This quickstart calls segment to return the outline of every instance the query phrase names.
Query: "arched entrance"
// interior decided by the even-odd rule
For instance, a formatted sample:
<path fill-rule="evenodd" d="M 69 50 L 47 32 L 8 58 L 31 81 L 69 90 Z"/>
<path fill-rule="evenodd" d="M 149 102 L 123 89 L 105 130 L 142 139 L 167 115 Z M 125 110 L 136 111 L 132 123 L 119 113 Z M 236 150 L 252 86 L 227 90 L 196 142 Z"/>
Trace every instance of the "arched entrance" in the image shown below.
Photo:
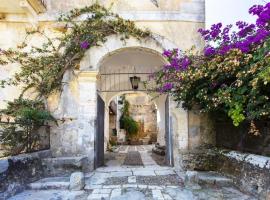
<path fill-rule="evenodd" d="M 105 124 L 106 102 L 108 103 L 111 98 L 119 92 L 119 81 L 117 81 L 120 75 L 120 92 L 134 92 L 131 87 L 130 76 L 138 76 L 143 80 L 148 80 L 148 74 L 160 69 L 166 62 L 162 55 L 163 49 L 175 48 L 170 41 L 163 38 L 140 40 L 132 38 L 122 41 L 120 36 L 113 35 L 107 38 L 107 41 L 102 46 L 90 48 L 80 63 L 80 70 L 75 72 L 75 77 L 73 72 L 66 73 L 64 81 L 70 83 L 64 85 L 60 103 L 56 104 L 52 107 L 62 116 L 68 119 L 72 119 L 55 129 L 52 134 L 56 136 L 52 142 L 52 148 L 55 155 L 86 155 L 88 159 L 88 166 L 91 171 L 97 165 L 97 158 L 103 160 L 102 156 L 104 153 L 104 142 L 98 144 L 97 136 L 104 136 L 105 126 L 99 124 Z M 178 124 L 177 129 L 172 128 L 173 134 L 173 146 L 168 150 L 172 150 L 166 155 L 172 155 L 173 148 L 176 157 L 180 155 L 177 151 L 187 149 L 188 145 L 188 114 L 186 110 L 178 107 L 173 101 L 169 100 L 167 103 L 167 120 L 173 112 L 175 112 Z M 165 107 L 166 96 L 161 96 L 156 99 L 153 92 L 152 96 L 156 102 L 157 107 L 160 107 L 161 112 L 165 113 Z M 163 123 L 163 140 L 165 135 L 165 130 L 169 132 L 169 127 L 165 128 L 165 114 L 162 115 L 160 122 Z M 146 92 L 142 91 L 144 85 L 141 82 L 137 91 Z M 174 166 L 177 166 L 179 162 L 175 159 Z M 103 152 L 97 150 L 102 145 Z M 104 79 L 103 78 L 107 76 L 106 88 Z M 102 73 L 112 75 L 105 75 L 101 78 Z M 101 93 L 100 89 L 108 91 Z M 105 110 L 100 113 L 100 107 Z M 101 131 L 103 134 L 96 134 Z M 97 155 L 99 151 L 102 155 Z M 115 83 L 112 77 L 115 77 Z"/>
<path fill-rule="evenodd" d="M 127 48 L 123 48 L 110 53 L 104 57 L 100 63 L 97 83 L 98 107 L 97 113 L 98 113 L 97 119 L 98 119 L 96 136 L 95 139 L 95 149 L 96 153 L 95 162 L 95 168 L 104 165 L 104 149 L 106 149 L 109 138 L 109 106 L 112 99 L 116 96 L 122 93 L 132 93 L 136 92 L 147 93 L 149 92 L 143 84 L 146 81 L 151 84 L 149 77 L 153 72 L 160 70 L 165 63 L 166 63 L 161 54 L 151 49 L 139 47 L 131 47 Z M 150 91 L 150 94 L 157 107 L 159 114 L 157 141 L 159 144 L 167 146 L 167 165 L 173 165 L 173 156 L 172 152 L 173 146 L 170 134 L 169 115 L 169 102 L 167 96 L 158 94 Z M 131 80 L 136 77 L 139 81 L 138 84 L 134 89 L 134 84 Z"/>

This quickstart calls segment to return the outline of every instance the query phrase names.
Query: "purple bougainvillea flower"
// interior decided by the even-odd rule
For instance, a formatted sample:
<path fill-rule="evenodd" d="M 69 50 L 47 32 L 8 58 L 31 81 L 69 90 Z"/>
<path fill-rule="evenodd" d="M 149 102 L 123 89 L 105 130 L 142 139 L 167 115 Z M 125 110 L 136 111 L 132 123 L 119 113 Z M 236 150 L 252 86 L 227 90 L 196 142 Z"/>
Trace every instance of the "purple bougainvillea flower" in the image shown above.
<path fill-rule="evenodd" d="M 168 57 L 168 58 L 172 56 L 172 51 L 170 50 L 166 50 L 163 52 L 163 56 Z"/>
<path fill-rule="evenodd" d="M 205 47 L 204 51 L 204 55 L 207 57 L 213 56 L 216 52 L 215 48 L 211 47 L 212 46 L 209 46 Z"/>
<path fill-rule="evenodd" d="M 258 15 L 263 11 L 264 7 L 265 6 L 259 5 L 255 5 L 253 6 L 249 9 L 249 13 L 254 15 Z"/>
<path fill-rule="evenodd" d="M 83 49 L 88 49 L 90 46 L 89 42 L 85 40 L 86 41 L 84 41 L 80 43 L 80 47 Z"/>
<path fill-rule="evenodd" d="M 165 83 L 159 90 L 161 93 L 166 92 L 172 89 L 173 87 L 173 83 Z"/>
<path fill-rule="evenodd" d="M 181 65 L 182 63 L 182 69 L 183 71 L 187 70 L 190 64 L 191 64 L 191 61 L 186 55 L 183 59 Z"/>

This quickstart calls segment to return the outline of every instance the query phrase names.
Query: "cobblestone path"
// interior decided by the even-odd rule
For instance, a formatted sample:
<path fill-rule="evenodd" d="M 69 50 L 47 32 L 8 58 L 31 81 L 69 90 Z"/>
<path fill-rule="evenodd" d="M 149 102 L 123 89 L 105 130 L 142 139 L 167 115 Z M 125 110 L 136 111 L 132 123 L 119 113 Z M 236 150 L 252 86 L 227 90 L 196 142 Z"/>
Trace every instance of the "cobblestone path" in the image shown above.
<path fill-rule="evenodd" d="M 120 146 L 109 157 L 110 159 L 107 158 L 106 167 L 99 168 L 93 172 L 85 174 L 85 186 L 83 191 L 71 191 L 63 189 L 32 190 L 28 190 L 13 197 L 9 200 L 69 200 L 75 199 L 78 200 L 139 200 L 251 200 L 256 199 L 240 191 L 235 187 L 230 179 L 211 172 L 199 172 L 200 182 L 192 184 L 185 184 L 184 181 L 186 176 L 186 172 L 180 172 L 170 167 L 159 166 L 152 158 L 150 154 L 151 146 L 134 146 L 131 148 L 128 146 Z M 125 159 L 125 155 L 130 151 L 136 151 L 140 153 L 143 166 L 133 166 L 123 165 Z"/>

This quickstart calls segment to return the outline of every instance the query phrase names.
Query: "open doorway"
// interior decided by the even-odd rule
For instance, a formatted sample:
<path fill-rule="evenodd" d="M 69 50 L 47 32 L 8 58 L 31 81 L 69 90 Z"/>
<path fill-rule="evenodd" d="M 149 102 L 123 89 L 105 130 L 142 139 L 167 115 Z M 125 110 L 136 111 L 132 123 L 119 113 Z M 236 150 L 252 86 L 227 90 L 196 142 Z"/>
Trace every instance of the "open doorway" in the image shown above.
<path fill-rule="evenodd" d="M 144 83 L 154 84 L 149 77 L 154 72 L 160 70 L 165 63 L 161 55 L 154 51 L 147 49 L 146 48 L 126 48 L 110 53 L 104 57 L 100 64 L 99 72 L 97 78 L 98 107 L 97 114 L 97 128 L 95 142 L 95 159 L 96 167 L 107 165 L 136 165 L 130 163 L 140 157 L 142 162 L 137 165 L 153 165 L 159 163 L 150 155 L 154 153 L 160 156 L 163 162 L 172 165 L 170 161 L 173 157 L 169 150 L 172 152 L 172 142 L 167 139 L 171 137 L 169 133 L 170 129 L 169 124 L 169 106 L 166 95 L 159 95 L 152 91 L 149 95 L 149 90 L 144 87 Z M 137 133 L 133 134 L 122 126 L 121 120 L 123 113 L 122 109 L 124 105 L 124 101 L 128 102 L 129 106 L 128 110 L 129 114 L 127 121 L 132 124 L 137 123 Z M 130 162 L 125 162 L 126 157 L 130 157 Z M 114 158 L 106 156 L 114 153 Z M 131 129 L 135 127 L 131 125 Z"/>
<path fill-rule="evenodd" d="M 139 166 L 152 164 L 151 165 L 157 164 L 165 165 L 165 146 L 157 145 L 158 141 L 158 135 L 161 134 L 159 127 L 160 123 L 160 114 L 156 105 L 151 96 L 144 93 L 139 93 L 135 92 L 133 93 L 125 93 L 114 97 L 109 104 L 109 141 L 105 153 L 105 165 L 115 165 L 113 166 L 126 165 Z M 157 146 L 163 147 L 158 149 Z"/>

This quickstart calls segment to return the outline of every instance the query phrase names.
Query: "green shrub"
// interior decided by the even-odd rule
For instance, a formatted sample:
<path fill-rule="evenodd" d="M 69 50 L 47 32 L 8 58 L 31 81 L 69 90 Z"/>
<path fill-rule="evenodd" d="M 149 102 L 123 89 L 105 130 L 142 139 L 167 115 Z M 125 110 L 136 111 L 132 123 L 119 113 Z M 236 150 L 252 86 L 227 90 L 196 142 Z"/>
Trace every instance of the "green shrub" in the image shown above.
<path fill-rule="evenodd" d="M 5 155 L 15 155 L 24 152 L 33 150 L 40 141 L 40 136 L 38 132 L 40 128 L 45 122 L 52 121 L 56 121 L 50 113 L 46 110 L 42 101 L 24 99 L 20 98 L 8 103 L 6 109 L 0 110 L 0 114 L 10 117 L 14 118 L 14 123 L 0 123 L 0 138 L 1 144 L 4 148 L 6 152 Z"/>

